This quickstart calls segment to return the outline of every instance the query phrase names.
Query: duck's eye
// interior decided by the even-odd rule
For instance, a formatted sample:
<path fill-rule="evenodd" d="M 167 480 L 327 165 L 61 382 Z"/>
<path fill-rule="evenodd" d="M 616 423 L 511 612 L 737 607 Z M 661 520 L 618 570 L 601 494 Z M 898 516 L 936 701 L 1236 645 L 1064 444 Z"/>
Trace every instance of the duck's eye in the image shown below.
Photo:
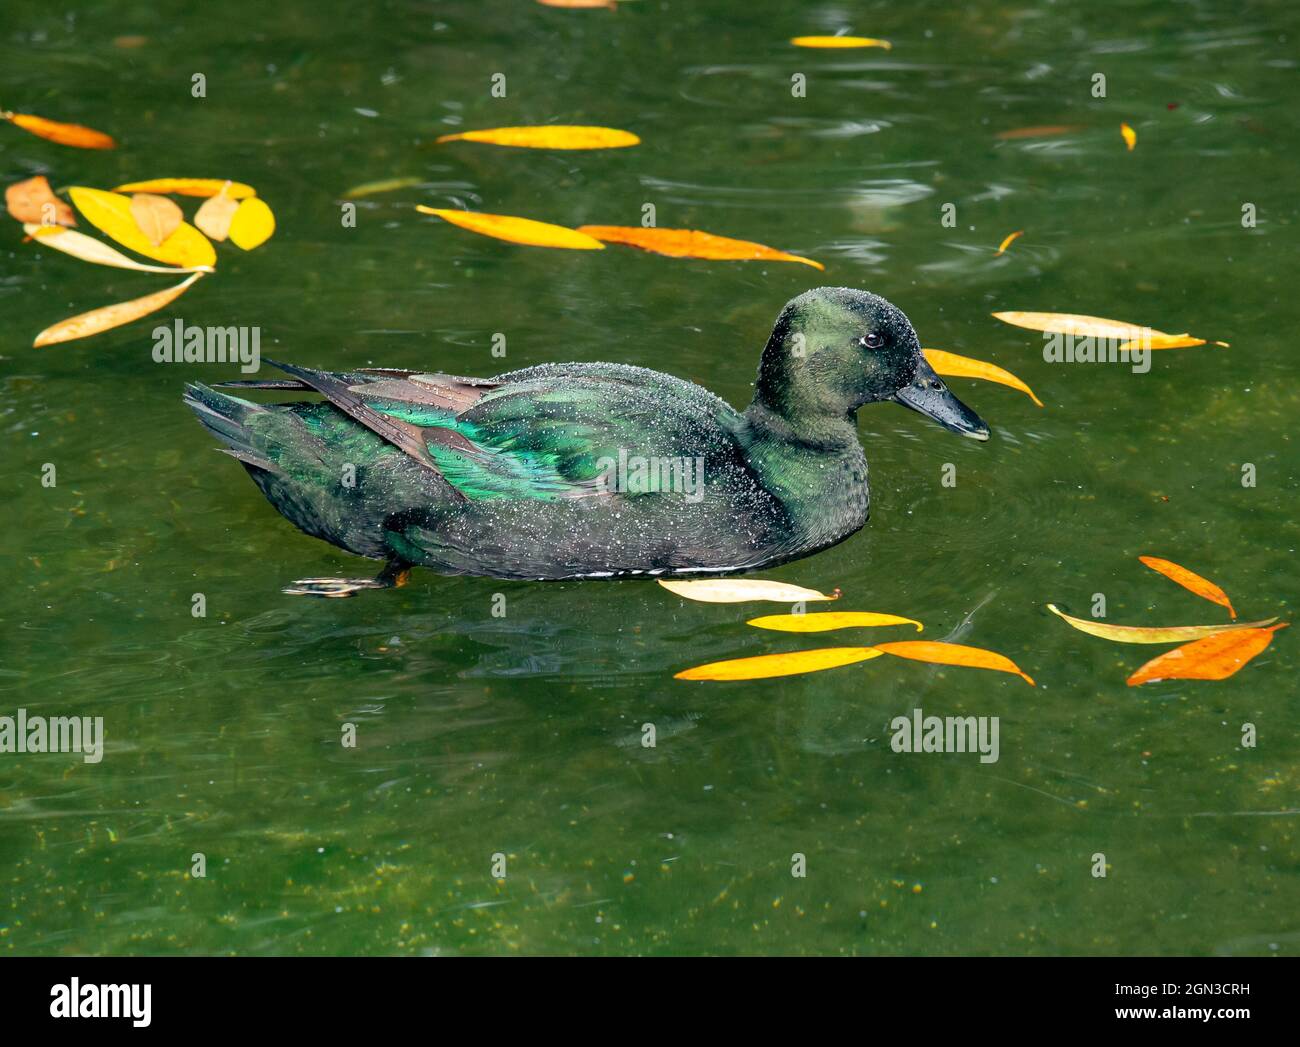
<path fill-rule="evenodd" d="M 872 332 L 860 339 L 860 343 L 865 347 L 871 349 L 877 349 L 884 345 L 884 336 L 876 332 Z"/>

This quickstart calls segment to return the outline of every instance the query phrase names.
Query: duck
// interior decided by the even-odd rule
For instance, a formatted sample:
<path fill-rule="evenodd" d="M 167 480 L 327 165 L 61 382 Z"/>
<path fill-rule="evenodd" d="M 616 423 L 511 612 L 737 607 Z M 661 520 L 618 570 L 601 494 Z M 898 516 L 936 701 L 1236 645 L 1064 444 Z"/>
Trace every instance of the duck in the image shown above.
<path fill-rule="evenodd" d="M 334 372 L 266 360 L 287 377 L 186 385 L 184 402 L 282 515 L 306 534 L 385 565 L 374 578 L 305 578 L 282 589 L 292 595 L 339 597 L 406 584 L 413 566 L 448 574 L 519 580 L 613 579 L 639 575 L 722 575 L 778 565 L 817 553 L 857 533 L 869 519 L 868 461 L 857 433 L 857 411 L 868 404 L 889 402 L 910 408 L 960 436 L 987 441 L 989 427 L 949 390 L 926 360 L 908 316 L 881 296 L 848 287 L 820 287 L 797 296 L 781 309 L 760 358 L 752 402 L 741 412 L 696 383 L 648 368 L 614 363 L 543 363 L 484 379 L 386 367 Z M 289 402 L 257 402 L 222 390 L 299 390 L 313 398 Z"/>

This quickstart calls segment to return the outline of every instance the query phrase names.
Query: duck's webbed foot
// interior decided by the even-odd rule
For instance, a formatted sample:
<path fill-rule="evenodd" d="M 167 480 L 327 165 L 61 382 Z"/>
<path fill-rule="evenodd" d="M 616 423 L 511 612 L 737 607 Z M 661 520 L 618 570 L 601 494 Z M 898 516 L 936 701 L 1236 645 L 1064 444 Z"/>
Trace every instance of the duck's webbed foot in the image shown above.
<path fill-rule="evenodd" d="M 359 578 L 355 579 L 341 578 L 316 578 L 300 579 L 282 589 L 283 593 L 291 595 L 304 595 L 331 598 L 350 597 L 363 590 L 401 587 L 407 584 L 410 576 L 410 565 L 390 562 L 374 579 Z"/>

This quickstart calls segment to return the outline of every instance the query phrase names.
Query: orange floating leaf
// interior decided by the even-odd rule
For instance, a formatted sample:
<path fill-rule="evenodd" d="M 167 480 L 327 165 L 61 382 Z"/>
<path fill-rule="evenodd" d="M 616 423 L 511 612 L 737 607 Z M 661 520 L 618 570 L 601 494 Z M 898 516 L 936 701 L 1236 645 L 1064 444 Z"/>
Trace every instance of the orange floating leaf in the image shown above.
<path fill-rule="evenodd" d="M 694 230 L 592 225 L 579 226 L 578 231 L 602 241 L 627 245 L 668 256 L 720 260 L 758 260 L 802 263 L 823 271 L 825 266 L 814 260 L 779 251 L 758 243 L 734 239 Z"/>
<path fill-rule="evenodd" d="M 1218 586 L 1201 576 L 1171 561 L 1151 556 L 1140 556 L 1139 560 L 1149 568 L 1167 577 L 1176 583 L 1203 598 L 1226 608 L 1231 618 L 1236 619 L 1236 613 L 1226 593 Z"/>
<path fill-rule="evenodd" d="M 130 212 L 138 228 L 155 247 L 159 246 L 180 226 L 184 219 L 183 213 L 177 205 L 167 197 L 148 193 L 136 193 L 130 199 Z"/>
<path fill-rule="evenodd" d="M 561 8 L 584 9 L 590 9 L 603 8 L 611 10 L 616 10 L 615 0 L 537 0 L 541 5 Z"/>
<path fill-rule="evenodd" d="M 1035 682 L 1009 659 L 998 653 L 975 647 L 932 641 L 899 641 L 874 645 L 875 649 L 899 657 L 931 663 L 985 669 L 1010 673 L 1019 676 L 1033 687 Z"/>
<path fill-rule="evenodd" d="M 580 150 L 622 148 L 638 145 L 641 140 L 637 135 L 622 130 L 596 126 L 541 125 L 484 129 L 444 135 L 436 139 L 437 144 L 458 141 L 469 141 L 510 147 L 567 150 Z"/>
<path fill-rule="evenodd" d="M 59 122 L 32 115 L 7 112 L 0 112 L 0 117 L 37 136 L 67 146 L 90 149 L 114 149 L 117 143 L 108 135 L 90 128 L 79 125 Z"/>
<path fill-rule="evenodd" d="M 917 633 L 923 630 L 923 624 L 912 619 L 884 613 L 864 612 L 820 612 L 814 613 L 775 615 L 762 616 L 748 621 L 748 625 L 769 630 L 796 633 L 813 633 L 847 628 L 878 627 L 906 624 L 915 625 Z"/>
<path fill-rule="evenodd" d="M 1136 132 L 1126 123 L 1121 123 L 1120 131 L 1128 151 L 1133 151 L 1135 147 L 1137 139 Z"/>
<path fill-rule="evenodd" d="M 570 228 L 518 217 L 428 207 L 418 204 L 415 209 L 423 213 L 435 215 L 450 223 L 483 235 L 510 242 L 536 246 L 586 250 L 604 250 L 604 243 L 582 232 Z"/>
<path fill-rule="evenodd" d="M 164 308 L 178 297 L 204 274 L 197 272 L 178 285 L 137 299 L 104 307 L 66 319 L 40 332 L 33 343 L 35 347 L 39 347 L 87 337 L 131 322 Z"/>
<path fill-rule="evenodd" d="M 996 252 L 995 256 L 1001 256 L 1009 245 L 1022 236 L 1024 232 L 1022 229 L 1011 233 L 1002 240 Z"/>
<path fill-rule="evenodd" d="M 5 202 L 8 211 L 18 222 L 47 226 L 59 225 L 72 227 L 77 224 L 70 206 L 54 194 L 45 176 L 36 176 L 6 187 Z"/>
<path fill-rule="evenodd" d="M 838 667 L 878 657 L 881 651 L 871 647 L 836 647 L 766 655 L 710 663 L 691 668 L 675 674 L 674 679 L 695 680 L 753 680 L 809 673 Z"/>
<path fill-rule="evenodd" d="M 1267 628 L 1232 630 L 1201 639 L 1164 653 L 1144 664 L 1126 680 L 1130 687 L 1157 680 L 1176 679 L 1220 680 L 1231 676 L 1270 645 L 1274 632 L 1285 627 L 1290 623 L 1280 623 Z"/>
<path fill-rule="evenodd" d="M 1144 627 L 1117 625 L 1094 620 L 1077 618 L 1064 613 L 1054 605 L 1049 603 L 1046 608 L 1079 631 L 1115 642 L 1147 644 L 1166 643 L 1184 643 L 1220 633 L 1243 629 L 1263 628 L 1277 621 L 1276 617 L 1255 622 L 1196 626 Z"/>
<path fill-rule="evenodd" d="M 227 197 L 238 200 L 257 195 L 255 189 L 249 185 L 222 179 L 176 178 L 161 178 L 129 183 L 115 187 L 114 191 L 121 193 L 133 193 L 140 192 L 160 194 L 171 194 L 198 197 L 212 197 L 224 193 Z"/>
<path fill-rule="evenodd" d="M 887 50 L 892 50 L 892 44 L 887 40 L 876 38 L 843 35 L 837 36 L 812 35 L 792 38 L 789 42 L 796 46 L 811 48 L 838 49 L 859 48 L 879 48 Z"/>
<path fill-rule="evenodd" d="M 941 350 L 923 348 L 922 352 L 937 374 L 950 377 L 960 377 L 986 380 L 1014 388 L 1027 394 L 1040 409 L 1044 405 L 1024 382 L 1008 371 L 993 364 Z"/>
<path fill-rule="evenodd" d="M 1080 125 L 1042 125 L 1017 128 L 997 133 L 996 137 L 1001 140 L 1014 140 L 1059 135 L 1083 129 Z"/>

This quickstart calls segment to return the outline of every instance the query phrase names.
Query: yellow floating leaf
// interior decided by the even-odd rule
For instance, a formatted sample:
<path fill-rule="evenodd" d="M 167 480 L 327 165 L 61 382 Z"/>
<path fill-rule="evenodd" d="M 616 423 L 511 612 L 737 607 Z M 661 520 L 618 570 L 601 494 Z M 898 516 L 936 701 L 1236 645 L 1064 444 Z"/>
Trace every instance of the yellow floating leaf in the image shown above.
<path fill-rule="evenodd" d="M 996 137 L 1001 140 L 1013 140 L 1060 135 L 1082 129 L 1080 125 L 1039 125 L 1012 129 L 997 133 Z"/>
<path fill-rule="evenodd" d="M 873 645 L 878 650 L 899 657 L 931 663 L 986 669 L 1011 673 L 1019 676 L 1033 687 L 1034 681 L 1009 659 L 998 653 L 979 648 L 955 644 L 930 641 L 900 641 Z"/>
<path fill-rule="evenodd" d="M 121 193 L 140 193 L 171 194 L 198 197 L 213 197 L 225 191 L 225 195 L 233 199 L 238 200 L 257 195 L 255 189 L 248 185 L 222 179 L 174 178 L 162 178 L 129 183 L 115 187 L 114 191 Z"/>
<path fill-rule="evenodd" d="M 789 42 L 796 46 L 811 48 L 837 49 L 844 48 L 881 48 L 887 50 L 892 50 L 892 44 L 887 40 L 875 38 L 842 35 L 838 36 L 811 35 L 792 38 Z"/>
<path fill-rule="evenodd" d="M 582 232 L 570 228 L 518 217 L 428 207 L 424 205 L 417 205 L 416 209 L 423 213 L 435 215 L 450 223 L 480 234 L 510 242 L 536 246 L 588 250 L 604 250 L 604 243 Z"/>
<path fill-rule="evenodd" d="M 195 213 L 195 225 L 210 238 L 222 243 L 227 239 L 233 219 L 242 205 L 239 201 L 225 194 L 219 194 L 205 200 Z"/>
<path fill-rule="evenodd" d="M 1121 123 L 1120 131 L 1128 151 L 1132 151 L 1135 147 L 1137 139 L 1136 132 L 1126 123 Z"/>
<path fill-rule="evenodd" d="M 758 243 L 734 239 L 694 230 L 612 226 L 584 225 L 577 230 L 605 242 L 623 244 L 672 257 L 686 257 L 719 260 L 758 260 L 802 263 L 823 271 L 824 265 L 814 260 L 779 251 Z"/>
<path fill-rule="evenodd" d="M 694 580 L 658 579 L 659 585 L 681 597 L 707 603 L 732 603 L 761 600 L 788 603 L 807 601 L 825 601 L 838 599 L 840 594 L 837 588 L 830 596 L 818 591 L 782 582 L 753 579 L 737 579 L 720 578 Z"/>
<path fill-rule="evenodd" d="M 245 199 L 240 203 L 229 224 L 228 233 L 230 240 L 245 251 L 250 251 L 264 243 L 275 231 L 275 219 L 272 211 L 264 201 L 256 197 L 250 197 Z"/>
<path fill-rule="evenodd" d="M 183 274 L 189 272 L 212 272 L 212 267 L 194 267 L 188 268 L 159 266 L 142 263 L 122 254 L 107 244 L 73 230 L 66 229 L 60 226 L 43 226 L 27 223 L 23 227 L 26 234 L 42 245 L 51 247 L 86 262 L 137 271 L 166 274 Z"/>
<path fill-rule="evenodd" d="M 63 320 L 39 333 L 34 342 L 35 348 L 88 337 L 131 322 L 164 308 L 178 297 L 204 274 L 197 272 L 178 285 L 137 299 L 107 306 Z"/>
<path fill-rule="evenodd" d="M 113 149 L 118 144 L 108 135 L 81 125 L 58 122 L 32 115 L 3 112 L 0 117 L 33 134 L 56 143 L 73 147 L 91 149 Z"/>
<path fill-rule="evenodd" d="M 1201 576 L 1173 562 L 1156 557 L 1139 556 L 1140 562 L 1197 595 L 1227 609 L 1232 619 L 1236 619 L 1236 613 L 1226 593 L 1218 586 Z"/>
<path fill-rule="evenodd" d="M 458 141 L 468 141 L 512 147 L 569 150 L 623 148 L 638 145 L 641 140 L 634 134 L 622 130 L 596 126 L 541 125 L 484 129 L 444 135 L 435 140 L 437 144 Z"/>
<path fill-rule="evenodd" d="M 1044 405 L 1024 382 L 1008 371 L 993 364 L 937 349 L 922 349 L 923 354 L 937 374 L 944 376 L 970 378 L 986 380 L 1014 388 L 1027 394 L 1040 409 Z"/>
<path fill-rule="evenodd" d="M 136 193 L 130 199 L 130 209 L 137 226 L 150 242 L 156 247 L 169 237 L 180 225 L 185 218 L 179 207 L 171 200 L 164 196 L 146 193 Z"/>
<path fill-rule="evenodd" d="M 347 190 L 342 196 L 346 199 L 355 199 L 399 189 L 417 186 L 424 180 L 415 176 L 407 176 L 364 183 Z"/>
<path fill-rule="evenodd" d="M 1143 627 L 1115 625 L 1093 620 L 1077 618 L 1064 613 L 1054 605 L 1049 603 L 1046 608 L 1076 629 L 1085 633 L 1116 642 L 1141 644 L 1182 643 L 1233 630 L 1263 628 L 1277 621 L 1276 617 L 1255 622 L 1212 625 L 1161 627 Z"/>
<path fill-rule="evenodd" d="M 1008 246 L 1023 235 L 1024 231 L 1020 230 L 1011 233 L 1002 240 L 996 252 L 995 256 L 1000 256 L 1005 253 Z"/>
<path fill-rule="evenodd" d="M 676 673 L 674 679 L 725 681 L 752 680 L 810 673 L 838 667 L 878 657 L 881 652 L 871 647 L 836 647 L 758 656 L 709 663 Z"/>
<path fill-rule="evenodd" d="M 1144 664 L 1127 679 L 1128 686 L 1137 686 L 1147 682 L 1166 679 L 1187 679 L 1220 680 L 1231 676 L 1270 645 L 1274 632 L 1286 627 L 1290 623 L 1279 623 L 1268 628 L 1254 629 L 1238 629 L 1204 638 L 1164 653 Z"/>
<path fill-rule="evenodd" d="M 11 216 L 20 222 L 48 225 L 76 226 L 76 220 L 69 205 L 54 194 L 45 176 L 36 176 L 20 182 L 12 184 L 5 189 L 5 205 Z"/>
<path fill-rule="evenodd" d="M 762 616 L 748 621 L 748 625 L 769 630 L 796 633 L 810 633 L 861 627 L 879 627 L 906 624 L 915 625 L 917 633 L 923 630 L 922 623 L 912 619 L 884 613 L 864 612 L 822 612 L 816 613 Z"/>
<path fill-rule="evenodd" d="M 1118 349 L 1148 348 L 1153 349 L 1188 347 L 1205 344 L 1205 340 L 1192 337 L 1186 333 L 1172 334 L 1126 322 L 1080 314 L 1022 311 L 1002 311 L 991 314 L 1005 323 L 1031 330 L 1068 334 L 1077 337 L 1085 337 L 1119 340 Z M 1216 341 L 1216 345 L 1227 347 L 1227 343 Z"/>
<path fill-rule="evenodd" d="M 183 221 L 162 244 L 155 246 L 137 226 L 132 214 L 130 198 L 120 194 L 82 187 L 71 187 L 68 192 L 77 208 L 90 223 L 120 244 L 146 257 L 184 268 L 212 267 L 216 260 L 215 248 L 197 229 Z"/>

